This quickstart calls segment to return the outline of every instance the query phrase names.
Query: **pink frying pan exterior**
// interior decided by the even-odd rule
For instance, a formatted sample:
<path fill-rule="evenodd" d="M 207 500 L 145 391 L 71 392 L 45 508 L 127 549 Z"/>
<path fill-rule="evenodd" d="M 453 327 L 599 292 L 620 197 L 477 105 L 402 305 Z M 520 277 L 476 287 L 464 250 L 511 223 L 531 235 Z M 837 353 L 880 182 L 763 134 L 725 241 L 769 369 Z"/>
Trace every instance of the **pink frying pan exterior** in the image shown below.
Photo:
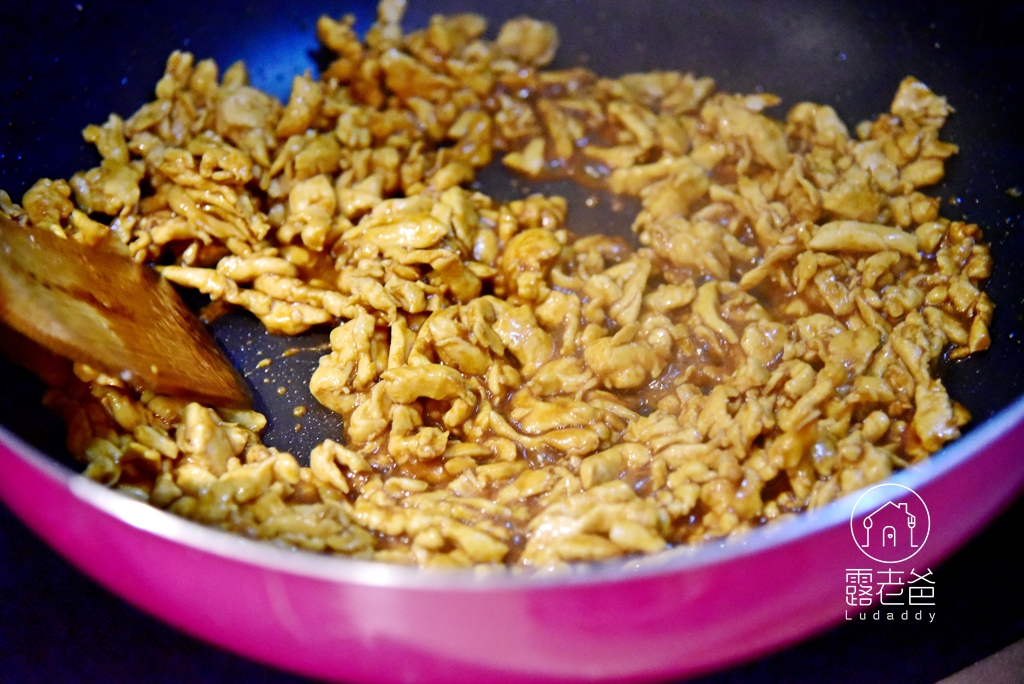
<path fill-rule="evenodd" d="M 845 570 L 870 564 L 850 538 L 850 518 L 856 496 L 847 497 L 796 520 L 765 527 L 733 540 L 622 563 L 585 567 L 566 573 L 434 572 L 294 552 L 207 529 L 119 495 L 74 474 L 2 430 L 0 440 L 0 498 L 44 540 L 99 583 L 126 600 L 189 633 L 256 660 L 309 676 L 347 682 L 451 682 L 648 681 L 699 673 L 775 650 L 846 618 Z M 893 478 L 921 495 L 930 510 L 932 532 L 916 557 L 896 567 L 903 570 L 932 568 L 969 539 L 1016 496 L 1024 482 L 1024 400 L 1018 402 L 933 459 Z"/>

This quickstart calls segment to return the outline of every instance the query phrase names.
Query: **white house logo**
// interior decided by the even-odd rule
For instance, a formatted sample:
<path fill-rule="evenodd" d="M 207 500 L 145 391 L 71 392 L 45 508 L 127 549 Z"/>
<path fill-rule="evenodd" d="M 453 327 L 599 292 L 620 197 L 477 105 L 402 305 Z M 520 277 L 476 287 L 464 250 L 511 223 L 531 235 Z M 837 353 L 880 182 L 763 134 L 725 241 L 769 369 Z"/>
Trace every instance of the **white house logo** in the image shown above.
<path fill-rule="evenodd" d="M 853 539 L 862 552 L 870 558 L 883 563 L 898 563 L 913 557 L 924 545 L 928 537 L 930 526 L 930 518 L 927 507 L 919 495 L 909 488 L 895 484 L 881 484 L 871 488 L 861 495 L 854 507 L 850 522 Z"/>

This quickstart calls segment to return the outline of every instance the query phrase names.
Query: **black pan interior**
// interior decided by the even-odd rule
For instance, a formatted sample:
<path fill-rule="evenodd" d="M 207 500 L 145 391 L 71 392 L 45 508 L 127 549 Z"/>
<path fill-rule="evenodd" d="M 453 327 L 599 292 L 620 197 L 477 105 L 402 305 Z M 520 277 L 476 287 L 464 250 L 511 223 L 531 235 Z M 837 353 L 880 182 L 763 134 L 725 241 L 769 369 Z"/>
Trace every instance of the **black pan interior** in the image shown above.
<path fill-rule="evenodd" d="M 915 75 L 948 99 L 957 111 L 943 131 L 944 138 L 959 145 L 962 152 L 947 165 L 947 179 L 933 191 L 944 199 L 943 214 L 980 224 L 995 251 L 995 271 L 986 289 L 997 305 L 990 351 L 944 366 L 942 373 L 952 396 L 972 410 L 978 425 L 1024 393 L 1024 242 L 1024 134 L 1021 129 L 1024 8 L 1008 3 L 844 2 L 725 0 L 507 0 L 501 3 L 463 0 L 411 0 L 405 28 L 423 27 L 431 14 L 475 10 L 491 18 L 491 36 L 503 20 L 525 13 L 556 23 L 563 43 L 555 66 L 584 66 L 606 76 L 651 69 L 676 69 L 714 77 L 722 90 L 740 92 L 770 91 L 783 98 L 777 116 L 804 99 L 830 104 L 850 126 L 886 110 L 899 82 L 906 75 Z M 67 177 L 99 159 L 78 133 L 86 124 L 103 122 L 111 110 L 127 117 L 150 97 L 168 54 L 176 48 L 191 51 L 199 58 L 214 57 L 223 69 L 238 58 L 248 63 L 254 84 L 286 99 L 292 74 L 316 67 L 320 58 L 313 30 L 319 14 L 356 14 L 358 29 L 366 29 L 374 15 L 374 2 L 277 3 L 271 0 L 179 1 L 172 4 L 152 2 L 96 3 L 53 2 L 7 3 L 0 29 L 0 187 L 17 200 L 38 177 Z M 315 366 L 327 330 L 294 339 L 265 336 L 256 320 L 240 315 L 220 320 L 213 330 L 236 364 L 245 371 L 272 421 L 267 441 L 298 453 L 338 430 L 338 422 L 309 396 L 304 381 Z M 0 422 L 64 462 L 61 424 L 39 406 L 41 383 L 1 358 Z M 506 199 L 530 189 L 568 195 L 572 228 L 581 231 L 624 231 L 632 218 L 629 210 L 587 209 L 582 200 L 588 194 L 566 183 L 528 186 L 487 171 L 480 178 L 486 190 Z M 259 359 L 276 359 L 267 370 L 255 368 Z M 309 411 L 298 420 L 292 410 L 301 404 Z"/>

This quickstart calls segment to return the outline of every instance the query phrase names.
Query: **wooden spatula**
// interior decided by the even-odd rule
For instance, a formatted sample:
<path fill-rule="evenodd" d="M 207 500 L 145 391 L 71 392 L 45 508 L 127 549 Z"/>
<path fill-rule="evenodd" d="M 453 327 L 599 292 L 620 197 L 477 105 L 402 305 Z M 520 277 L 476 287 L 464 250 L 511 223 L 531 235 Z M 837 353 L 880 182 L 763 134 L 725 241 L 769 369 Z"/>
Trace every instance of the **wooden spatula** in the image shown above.
<path fill-rule="evenodd" d="M 224 407 L 241 408 L 251 406 L 251 397 L 245 383 L 199 321 L 188 310 L 171 286 L 148 268 L 112 251 L 86 246 L 73 239 L 60 237 L 44 229 L 26 228 L 0 214 L 0 321 L 58 354 L 83 363 L 144 389 Z"/>

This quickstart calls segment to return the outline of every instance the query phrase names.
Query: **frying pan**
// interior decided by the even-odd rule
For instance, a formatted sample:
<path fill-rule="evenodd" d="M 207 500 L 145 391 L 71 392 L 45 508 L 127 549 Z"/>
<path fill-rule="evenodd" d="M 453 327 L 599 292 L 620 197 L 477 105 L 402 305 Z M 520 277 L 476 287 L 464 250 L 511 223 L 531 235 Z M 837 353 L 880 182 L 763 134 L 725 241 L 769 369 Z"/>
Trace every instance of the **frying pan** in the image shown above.
<path fill-rule="evenodd" d="M 39 407 L 40 385 L 4 362 L 0 443 L 0 498 L 42 538 L 100 584 L 172 625 L 241 654 L 307 675 L 346 681 L 488 681 L 649 680 L 698 673 L 794 643 L 844 618 L 845 570 L 867 562 L 849 536 L 854 496 L 787 523 L 766 527 L 734 540 L 549 575 L 438 573 L 290 552 L 210 530 L 152 509 L 79 478 L 61 445 L 62 425 Z M 996 264 L 987 291 L 997 305 L 991 350 L 940 369 L 951 394 L 976 416 L 966 436 L 925 463 L 891 480 L 916 491 L 928 505 L 932 533 L 916 557 L 895 569 L 934 568 L 1018 496 L 1024 479 L 1024 348 L 1024 298 L 1020 278 L 1024 140 L 1015 117 L 1021 106 L 1021 10 L 1008 4 L 938 7 L 916 2 L 819 3 L 795 0 L 764 5 L 753 0 L 672 2 L 469 2 L 424 0 L 411 6 L 405 27 L 423 26 L 431 13 L 476 10 L 489 16 L 492 28 L 523 12 L 554 22 L 561 30 L 562 46 L 556 66 L 584 65 L 606 76 L 661 67 L 713 76 L 723 91 L 778 93 L 785 108 L 805 99 L 832 105 L 849 124 L 886 110 L 900 78 L 912 73 L 957 108 L 942 135 L 962 147 L 936 192 L 944 198 L 944 215 L 980 223 L 993 247 Z M 169 51 L 179 47 L 224 65 L 245 58 L 256 85 L 285 98 L 292 74 L 315 67 L 320 57 L 312 31 L 317 15 L 355 13 L 363 30 L 374 15 L 371 2 L 290 5 L 252 0 L 247 2 L 161 3 L 8 3 L 0 36 L 0 186 L 17 198 L 39 176 L 65 177 L 96 162 L 78 131 L 115 111 L 127 116 L 149 97 Z M 275 404 L 276 387 L 285 385 L 287 402 L 306 403 L 300 365 L 315 363 L 315 351 L 288 356 L 296 365 L 272 364 L 282 375 L 253 384 L 274 421 L 266 439 L 289 449 L 290 439 L 330 428 L 329 417 L 312 415 L 297 434 L 288 404 Z M 323 338 L 269 339 L 243 317 L 221 322 L 214 331 L 238 367 L 251 370 L 256 350 L 275 355 L 293 345 L 313 350 Z M 585 211 L 568 186 L 534 187 L 569 194 L 573 229 L 621 231 L 630 216 Z M 485 188 L 500 197 L 521 189 L 486 175 Z"/>

